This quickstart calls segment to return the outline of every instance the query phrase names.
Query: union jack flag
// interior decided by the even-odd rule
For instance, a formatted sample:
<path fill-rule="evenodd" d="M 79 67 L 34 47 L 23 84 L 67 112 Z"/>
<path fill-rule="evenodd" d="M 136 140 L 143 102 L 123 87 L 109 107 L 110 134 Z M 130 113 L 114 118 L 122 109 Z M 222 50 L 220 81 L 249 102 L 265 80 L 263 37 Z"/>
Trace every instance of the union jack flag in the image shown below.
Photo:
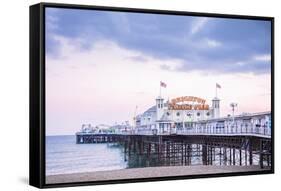
<path fill-rule="evenodd" d="M 161 81 L 160 82 L 160 86 L 166 88 L 167 87 L 166 83 L 165 83 Z"/>
<path fill-rule="evenodd" d="M 221 88 L 221 87 L 217 82 L 216 84 L 216 88 Z"/>

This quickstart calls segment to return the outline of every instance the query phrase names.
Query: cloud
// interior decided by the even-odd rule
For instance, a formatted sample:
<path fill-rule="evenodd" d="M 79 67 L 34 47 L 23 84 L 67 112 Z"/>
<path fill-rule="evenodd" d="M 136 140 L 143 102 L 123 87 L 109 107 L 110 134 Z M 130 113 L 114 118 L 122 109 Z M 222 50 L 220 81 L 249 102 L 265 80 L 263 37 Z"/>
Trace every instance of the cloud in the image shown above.
<path fill-rule="evenodd" d="M 268 60 L 268 55 L 264 54 L 251 56 L 246 59 L 240 60 L 228 60 L 226 59 L 210 60 L 203 57 L 194 57 L 189 55 L 186 59 L 174 58 L 169 59 L 165 58 L 154 57 L 141 51 L 130 49 L 123 47 L 117 42 L 104 40 L 92 42 L 91 47 L 95 47 L 101 49 L 113 49 L 120 52 L 124 52 L 124 58 L 129 61 L 133 64 L 150 65 L 158 68 L 164 70 L 176 72 L 185 72 L 200 71 L 206 73 L 218 74 L 229 73 L 250 73 L 261 74 L 269 71 L 270 69 L 266 60 Z M 56 47 L 58 56 L 54 57 L 57 59 L 64 58 L 77 52 L 87 52 L 87 50 L 83 50 L 83 45 L 86 40 L 82 38 L 72 38 L 72 39 L 57 35 L 53 35 L 52 38 L 57 41 L 57 47 Z M 206 49 L 206 51 L 210 49 L 215 49 L 221 47 L 222 45 L 220 42 L 215 40 L 206 38 L 197 46 L 202 46 L 201 49 Z M 89 48 L 89 52 L 90 50 L 93 48 Z M 92 54 L 96 56 L 96 53 Z M 50 54 L 49 57 L 53 57 Z M 114 60 L 113 56 L 111 60 Z M 187 53 L 187 55 L 191 53 Z"/>
<path fill-rule="evenodd" d="M 46 17 L 50 13 L 49 21 L 45 24 L 52 30 L 46 34 L 46 49 L 49 56 L 57 56 L 62 55 L 58 49 L 61 42 L 56 36 L 65 37 L 79 41 L 78 47 L 87 50 L 96 43 L 103 41 L 110 41 L 122 48 L 140 53 L 130 58 L 136 62 L 143 63 L 148 62 L 147 57 L 141 57 L 145 55 L 156 60 L 160 60 L 163 62 L 158 64 L 163 69 L 168 70 L 185 72 L 196 71 L 226 73 L 251 73 L 258 74 L 270 72 L 270 66 L 268 63 L 269 57 L 266 53 L 270 52 L 270 26 L 268 22 L 262 21 L 198 17 L 190 17 L 163 15 L 132 13 L 108 12 L 83 10 L 59 9 L 59 11 L 47 11 Z M 169 65 L 164 64 L 166 59 L 171 64 L 170 60 L 176 60 L 176 64 Z"/>
<path fill-rule="evenodd" d="M 270 62 L 271 60 L 271 55 L 269 54 L 260 54 L 262 55 L 257 55 L 253 56 L 253 59 L 256 61 L 266 61 Z"/>
<path fill-rule="evenodd" d="M 137 62 L 140 62 L 144 63 L 148 61 L 146 57 L 139 55 L 133 55 L 135 56 L 131 56 L 127 58 L 133 60 Z"/>
<path fill-rule="evenodd" d="M 236 61 L 236 65 L 240 66 L 244 66 L 246 63 L 242 61 L 238 61 L 237 63 Z"/>
<path fill-rule="evenodd" d="M 59 65 L 63 64 L 72 68 L 77 68 L 77 62 L 79 65 L 83 65 L 87 64 L 92 65 L 100 61 L 104 62 L 105 58 L 107 61 L 105 62 L 118 62 L 119 59 L 122 58 L 122 63 L 125 59 L 127 61 L 124 63 L 130 63 L 133 67 L 133 65 L 137 66 L 139 65 L 144 66 L 148 66 L 154 69 L 160 69 L 172 71 L 177 71 L 181 69 L 183 64 L 181 59 L 165 59 L 155 58 L 151 56 L 140 51 L 132 50 L 122 47 L 117 43 L 113 41 L 108 40 L 104 40 L 96 41 L 91 44 L 89 49 L 84 49 L 83 44 L 85 43 L 85 39 L 81 38 L 68 38 L 63 36 L 57 35 L 52 35 L 52 38 L 57 41 L 57 51 L 58 55 L 54 57 L 52 54 L 47 54 L 47 59 L 55 61 Z M 111 53 L 107 54 L 100 50 L 106 50 Z M 83 60 L 83 54 L 86 57 Z M 91 57 L 91 59 L 88 58 Z"/>
<path fill-rule="evenodd" d="M 47 51 L 47 56 L 49 57 L 53 57 L 59 59 L 66 57 L 71 53 L 73 53 L 82 49 L 84 44 L 86 43 L 84 38 L 72 38 L 71 40 L 68 38 L 54 33 L 48 35 L 48 38 L 52 40 L 52 43 L 56 45 L 52 51 Z M 55 54 L 52 53 L 55 52 Z M 47 45 L 48 47 L 48 44 Z"/>
<path fill-rule="evenodd" d="M 58 22 L 59 24 L 59 17 L 55 14 L 57 13 L 57 9 L 49 9 L 49 7 L 46 11 L 46 12 L 45 16 L 46 14 L 45 20 L 46 18 L 46 26 L 47 26 L 46 30 L 49 32 L 50 32 L 54 31 L 59 28 Z"/>
<path fill-rule="evenodd" d="M 255 70 L 255 74 L 261 74 L 266 73 L 270 71 L 270 67 L 271 56 L 268 54 L 259 54 L 261 55 L 256 55 L 248 57 L 247 59 L 238 61 L 234 63 L 234 66 L 231 70 L 234 72 L 240 68 L 250 72 Z M 235 67 L 236 66 L 238 67 Z"/>
<path fill-rule="evenodd" d="M 58 18 L 54 16 L 49 14 L 46 18 L 46 26 L 48 26 L 47 29 L 49 32 L 54 30 L 58 29 Z"/>
<path fill-rule="evenodd" d="M 212 39 L 206 39 L 207 45 L 212 48 L 214 48 L 218 47 L 222 45 L 222 43 L 216 40 Z"/>
<path fill-rule="evenodd" d="M 191 34 L 193 35 L 199 32 L 207 23 L 209 19 L 210 18 L 203 17 L 199 17 L 201 18 L 196 18 L 192 24 L 191 27 Z"/>

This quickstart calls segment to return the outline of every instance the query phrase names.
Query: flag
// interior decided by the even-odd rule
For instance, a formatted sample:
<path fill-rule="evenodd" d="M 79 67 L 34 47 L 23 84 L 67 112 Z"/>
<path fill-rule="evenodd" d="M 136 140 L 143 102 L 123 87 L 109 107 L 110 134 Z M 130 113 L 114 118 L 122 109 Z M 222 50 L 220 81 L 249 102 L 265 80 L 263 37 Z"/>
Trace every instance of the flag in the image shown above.
<path fill-rule="evenodd" d="M 221 87 L 217 82 L 216 84 L 216 88 L 221 88 Z"/>
<path fill-rule="evenodd" d="M 167 87 L 166 83 L 165 83 L 161 81 L 160 82 L 160 86 L 166 88 Z"/>

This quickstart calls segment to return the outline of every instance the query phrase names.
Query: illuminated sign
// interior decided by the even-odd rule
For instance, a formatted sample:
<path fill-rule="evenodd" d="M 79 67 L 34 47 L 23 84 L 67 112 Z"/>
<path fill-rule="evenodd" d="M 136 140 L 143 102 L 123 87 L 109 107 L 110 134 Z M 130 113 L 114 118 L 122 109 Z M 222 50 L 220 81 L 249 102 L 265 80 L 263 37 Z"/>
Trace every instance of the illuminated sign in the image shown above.
<path fill-rule="evenodd" d="M 168 106 L 169 109 L 172 110 L 209 110 L 209 105 L 204 103 L 207 101 L 204 99 L 192 96 L 183 96 L 181 97 L 180 97 L 172 99 Z"/>

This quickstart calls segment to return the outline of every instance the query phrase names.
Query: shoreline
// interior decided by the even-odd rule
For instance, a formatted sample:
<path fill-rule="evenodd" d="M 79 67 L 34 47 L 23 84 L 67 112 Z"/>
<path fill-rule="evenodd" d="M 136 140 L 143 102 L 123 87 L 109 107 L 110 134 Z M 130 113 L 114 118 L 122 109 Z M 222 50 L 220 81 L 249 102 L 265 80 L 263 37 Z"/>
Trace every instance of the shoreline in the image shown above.
<path fill-rule="evenodd" d="M 154 167 L 134 168 L 117 170 L 103 171 L 90 172 L 76 173 L 66 174 L 52 175 L 46 176 L 46 184 L 64 183 L 77 182 L 98 181 L 111 180 L 134 179 L 147 178 L 151 178 L 173 176 L 181 176 L 209 174 L 226 173 L 236 172 L 240 172 L 263 171 L 271 169 L 267 168 L 261 169 L 258 165 L 248 166 L 212 166 L 198 165 L 196 166 L 172 166 Z"/>

